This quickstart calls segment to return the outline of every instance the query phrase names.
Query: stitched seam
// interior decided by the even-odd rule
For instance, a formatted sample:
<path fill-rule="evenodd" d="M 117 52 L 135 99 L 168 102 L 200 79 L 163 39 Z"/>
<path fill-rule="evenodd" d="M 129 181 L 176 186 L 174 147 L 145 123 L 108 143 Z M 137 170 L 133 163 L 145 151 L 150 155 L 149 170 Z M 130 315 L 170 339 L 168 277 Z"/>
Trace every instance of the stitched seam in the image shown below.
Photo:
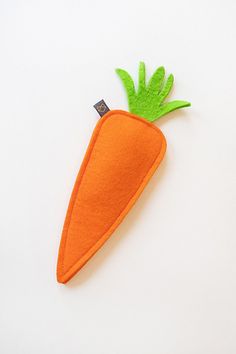
<path fill-rule="evenodd" d="M 109 117 L 117 113 L 121 113 L 129 117 L 130 118 L 137 120 L 147 125 L 156 131 L 160 132 L 162 136 L 164 134 L 156 127 L 150 122 L 144 120 L 144 118 L 134 116 L 131 112 L 131 114 L 125 111 L 117 110 L 113 110 L 109 112 L 108 112 L 101 123 L 99 129 L 96 133 L 94 137 L 92 145 L 91 145 L 89 153 L 87 157 L 87 161 L 82 175 L 79 182 L 78 188 L 76 192 L 75 199 L 76 199 L 81 184 L 88 165 L 95 144 L 102 127 Z M 135 196 L 140 187 L 145 179 L 147 173 L 143 178 L 138 187 L 135 193 L 128 201 L 125 207 L 124 208 L 116 218 L 112 225 L 100 236 L 100 239 L 107 233 L 114 224 L 116 221 L 126 209 L 130 202 Z M 74 208 L 75 204 L 74 202 L 69 218 L 68 228 L 66 233 L 64 246 L 62 256 L 62 264 L 61 268 L 63 272 L 64 270 L 64 256 L 66 249 L 68 232 L 69 226 L 70 228 L 71 216 L 72 215 Z M 162 141 L 160 151 L 150 166 L 148 173 L 152 167 L 159 156 L 163 148 L 163 143 Z M 78 261 L 77 261 L 65 272 L 67 273 L 75 266 Z M 99 242 L 97 241 L 94 245 L 93 248 Z M 87 252 L 81 257 L 83 257 L 89 252 Z"/>
<path fill-rule="evenodd" d="M 119 218 L 126 209 L 127 207 L 134 198 L 135 197 L 137 192 L 145 179 L 146 175 L 145 175 L 138 187 L 135 193 L 129 200 L 124 209 L 122 210 L 113 223 L 100 237 L 100 239 L 89 249 L 94 248 L 95 248 L 101 238 L 104 237 L 105 234 L 109 232 L 109 231 L 112 227 L 114 224 Z M 150 165 L 149 172 L 150 170 L 158 158 L 160 154 L 161 153 L 159 153 L 152 164 Z M 66 273 L 70 272 L 72 268 L 76 265 L 78 261 L 76 261 L 67 271 Z M 88 252 L 87 250 L 86 254 L 85 252 L 81 258 L 84 258 Z M 163 143 L 161 146 L 161 152 L 163 148 Z M 95 250 L 94 254 L 96 252 Z"/>

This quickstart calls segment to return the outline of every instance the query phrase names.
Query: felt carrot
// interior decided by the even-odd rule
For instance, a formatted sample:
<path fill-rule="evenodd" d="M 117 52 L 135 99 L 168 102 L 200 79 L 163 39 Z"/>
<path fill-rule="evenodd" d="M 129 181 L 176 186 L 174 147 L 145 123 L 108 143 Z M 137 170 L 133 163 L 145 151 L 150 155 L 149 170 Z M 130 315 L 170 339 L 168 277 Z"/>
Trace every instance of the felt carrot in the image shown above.
<path fill-rule="evenodd" d="M 129 112 L 118 110 L 109 111 L 99 120 L 95 128 L 85 156 L 75 183 L 68 209 L 64 225 L 59 251 L 57 270 L 57 276 L 58 282 L 65 283 L 83 266 L 104 243 L 108 239 L 136 201 L 163 158 L 166 150 L 166 141 L 164 135 L 152 122 L 164 115 L 176 109 L 189 106 L 190 102 L 182 101 L 163 102 L 172 88 L 174 79 L 172 74 L 165 80 L 165 72 L 163 67 L 159 67 L 153 74 L 148 83 L 146 83 L 145 66 L 141 61 L 139 68 L 139 81 L 137 91 L 131 77 L 127 72 L 121 69 L 115 70 L 123 83 L 128 96 Z"/>

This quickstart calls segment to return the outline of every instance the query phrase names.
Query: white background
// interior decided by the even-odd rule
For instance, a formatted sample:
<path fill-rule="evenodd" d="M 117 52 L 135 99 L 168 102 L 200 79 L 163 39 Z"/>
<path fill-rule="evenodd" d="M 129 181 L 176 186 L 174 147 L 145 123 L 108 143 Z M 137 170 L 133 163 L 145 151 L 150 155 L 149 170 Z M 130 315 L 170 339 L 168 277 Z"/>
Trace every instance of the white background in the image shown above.
<path fill-rule="evenodd" d="M 0 128 L 1 180 L 0 268 L 1 280 L 0 303 L 0 354 L 236 354 L 236 241 L 235 209 L 236 85 L 235 24 L 236 6 L 234 0 L 218 1 L 157 0 L 133 1 L 124 0 L 76 1 L 23 1 L 0 0 Z M 125 68 L 137 79 L 137 67 L 140 60 L 146 61 L 149 76 L 158 65 L 165 65 L 167 73 L 174 72 L 176 85 L 170 98 L 190 100 L 193 107 L 175 112 L 157 122 L 167 138 L 168 148 L 165 160 L 133 209 L 108 242 L 79 273 L 66 286 L 56 283 L 55 272 L 60 235 L 71 191 L 88 142 L 98 117 L 92 106 L 103 97 L 111 109 L 127 109 L 126 99 L 120 82 L 113 71 L 115 67 Z"/>

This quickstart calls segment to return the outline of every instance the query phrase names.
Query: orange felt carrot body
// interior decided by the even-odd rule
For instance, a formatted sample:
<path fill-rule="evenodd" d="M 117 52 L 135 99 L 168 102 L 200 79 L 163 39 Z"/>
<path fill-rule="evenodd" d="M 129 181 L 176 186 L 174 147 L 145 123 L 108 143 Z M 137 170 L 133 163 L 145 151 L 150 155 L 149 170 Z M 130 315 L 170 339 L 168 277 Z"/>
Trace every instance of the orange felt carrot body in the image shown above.
<path fill-rule="evenodd" d="M 143 119 L 129 113 L 121 111 L 110 111 L 99 121 L 95 129 L 89 146 L 74 187 L 65 222 L 62 236 L 58 262 L 57 277 L 59 282 L 65 283 L 81 268 L 109 237 L 133 205 L 163 158 L 166 148 L 166 141 L 160 130 L 152 124 Z"/>
<path fill-rule="evenodd" d="M 104 243 L 108 239 L 136 201 L 163 158 L 166 150 L 166 139 L 160 130 L 150 122 L 175 109 L 188 106 L 189 102 L 181 101 L 175 101 L 167 103 L 163 103 L 173 83 L 173 76 L 169 76 L 165 85 L 163 85 L 163 67 L 156 70 L 146 89 L 144 64 L 141 62 L 139 76 L 139 91 L 135 92 L 131 77 L 125 71 L 118 69 L 118 74 L 124 83 L 128 96 L 131 113 L 119 110 L 109 111 L 100 119 L 95 128 L 73 190 L 64 225 L 59 251 L 57 270 L 57 281 L 65 284 L 93 255 Z M 154 87 L 159 87 L 155 92 Z M 150 101 L 154 108 L 150 107 Z"/>

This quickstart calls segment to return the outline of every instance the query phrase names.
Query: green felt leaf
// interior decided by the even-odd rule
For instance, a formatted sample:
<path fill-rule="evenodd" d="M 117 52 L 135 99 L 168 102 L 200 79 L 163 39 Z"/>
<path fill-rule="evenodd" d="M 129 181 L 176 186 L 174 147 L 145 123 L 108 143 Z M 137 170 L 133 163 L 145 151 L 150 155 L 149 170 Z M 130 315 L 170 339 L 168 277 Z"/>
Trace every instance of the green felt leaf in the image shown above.
<path fill-rule="evenodd" d="M 161 67 L 159 67 L 154 73 L 150 79 L 148 86 L 148 90 L 159 93 L 163 84 L 163 82 L 165 75 L 165 70 L 163 66 Z"/>
<path fill-rule="evenodd" d="M 136 92 L 135 87 L 132 77 L 123 69 L 115 69 L 122 82 L 126 91 L 128 99 L 129 111 L 148 120 L 152 122 L 158 119 L 162 116 L 168 113 L 177 109 L 186 107 L 190 106 L 190 102 L 182 101 L 178 100 L 164 103 L 166 98 L 169 94 L 173 86 L 174 78 L 172 74 L 170 74 L 165 83 L 165 71 L 164 67 L 160 67 L 154 72 L 149 81 L 146 85 L 146 75 L 145 64 L 142 62 L 140 62 L 139 67 L 139 73 L 138 88 Z"/>
<path fill-rule="evenodd" d="M 168 102 L 162 105 L 161 106 L 158 113 L 157 118 L 157 119 L 177 109 L 187 107 L 192 105 L 188 102 L 186 101 L 176 100 L 174 101 Z"/>
<path fill-rule="evenodd" d="M 139 67 L 139 78 L 138 93 L 140 94 L 141 92 L 145 91 L 146 87 L 146 71 L 144 62 L 140 62 Z"/>
<path fill-rule="evenodd" d="M 174 77 L 171 73 L 168 77 L 166 82 L 164 86 L 159 95 L 160 102 L 162 103 L 166 97 L 167 97 L 171 90 L 173 86 L 174 81 Z"/>
<path fill-rule="evenodd" d="M 135 95 L 135 88 L 134 83 L 132 78 L 129 74 L 129 73 L 122 69 L 116 69 L 116 72 L 122 81 L 125 89 L 128 96 L 129 97 Z"/>

